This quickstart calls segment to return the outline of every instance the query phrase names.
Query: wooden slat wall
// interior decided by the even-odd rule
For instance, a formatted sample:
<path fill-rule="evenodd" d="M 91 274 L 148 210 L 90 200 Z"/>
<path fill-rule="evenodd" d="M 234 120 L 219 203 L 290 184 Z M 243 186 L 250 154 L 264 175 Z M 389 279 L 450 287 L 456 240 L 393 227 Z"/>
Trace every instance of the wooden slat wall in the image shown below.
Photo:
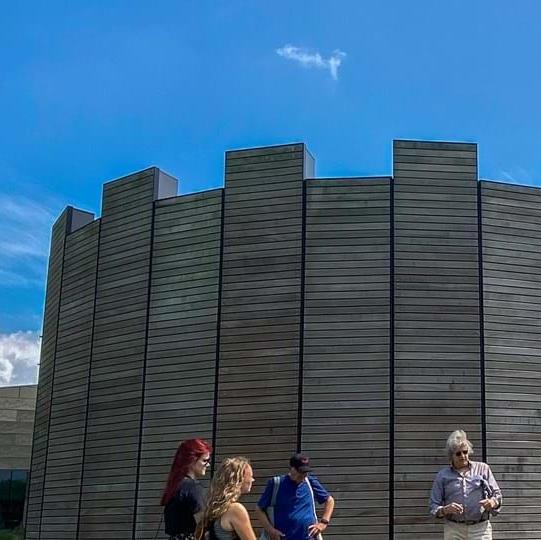
<path fill-rule="evenodd" d="M 482 182 L 482 208 L 485 340 L 487 427 L 487 459 L 503 491 L 504 505 L 501 515 L 493 521 L 495 539 L 523 540 L 541 538 L 541 518 L 538 511 L 541 506 L 541 325 L 541 191 L 537 188 L 514 186 L 489 182 Z"/>
<path fill-rule="evenodd" d="M 52 398 L 49 441 L 41 529 L 41 538 L 54 540 L 65 539 L 75 539 L 77 535 L 84 440 L 87 404 L 87 392 L 92 336 L 99 227 L 99 221 L 95 221 L 67 237 L 66 241 L 55 366 L 55 381 Z"/>
<path fill-rule="evenodd" d="M 257 499 L 268 477 L 287 470 L 289 457 L 297 448 L 298 387 L 300 339 L 302 240 L 302 185 L 305 168 L 312 161 L 302 144 L 232 152 L 226 153 L 223 272 L 216 446 L 218 461 L 225 456 L 244 454 L 252 459 L 257 479 L 252 496 L 247 498 L 249 504 Z"/>
<path fill-rule="evenodd" d="M 158 201 L 155 217 L 149 325 L 149 337 L 145 383 L 145 391 L 136 539 L 153 539 L 159 526 L 162 509 L 159 502 L 176 448 L 181 440 L 198 437 L 212 441 L 218 316 L 222 205 L 222 189 L 203 193 Z"/>
<path fill-rule="evenodd" d="M 428 495 L 435 474 L 446 462 L 443 445 L 450 430 L 465 428 L 481 456 L 481 408 L 477 165 L 476 145 L 398 141 L 394 144 L 394 183 L 386 179 L 309 180 L 306 185 L 307 207 L 303 208 L 303 181 L 314 165 L 303 144 L 229 152 L 226 156 L 226 186 L 223 210 L 221 190 L 153 202 L 158 197 L 171 195 L 172 183 L 156 188 L 160 172 L 153 168 L 105 185 L 102 223 L 95 222 L 66 237 L 72 225 L 73 209 L 68 208 L 53 227 L 27 516 L 26 539 L 76 538 L 81 539 L 154 538 L 162 512 L 157 503 L 178 441 L 191 436 L 215 437 L 216 458 L 243 453 L 253 459 L 257 483 L 247 505 L 254 503 L 269 476 L 287 471 L 287 461 L 299 442 L 299 413 L 303 423 L 302 448 L 313 457 L 319 476 L 337 498 L 337 510 L 327 538 L 387 538 L 389 483 L 394 495 L 394 539 L 440 538 L 442 528 L 427 516 Z M 541 505 L 541 492 L 536 485 L 541 467 L 539 345 L 541 193 L 536 189 L 483 182 L 482 201 L 487 457 L 504 491 L 505 509 L 494 523 L 495 539 L 532 540 L 541 537 L 541 521 L 532 509 Z M 394 259 L 390 259 L 391 184 L 394 188 Z M 216 411 L 214 407 L 215 373 L 219 375 Z M 394 298 L 390 298 L 390 271 L 394 277 Z M 303 381 L 302 413 L 298 391 Z M 77 481 L 82 477 L 81 502 Z"/>
<path fill-rule="evenodd" d="M 71 209 L 67 208 L 53 225 L 49 260 L 42 341 L 41 348 L 39 378 L 36 407 L 31 467 L 26 507 L 25 539 L 38 539 L 40 536 L 41 518 L 48 440 L 49 424 L 53 383 L 54 364 L 60 303 L 65 240 L 67 232 L 68 218 Z"/>
<path fill-rule="evenodd" d="M 462 428 L 467 431 L 481 459 L 480 343 L 477 187 L 476 145 L 470 144 L 394 141 L 395 257 L 395 436 L 394 457 L 395 539 L 433 538 L 442 534 L 441 527 L 428 517 L 428 499 L 432 482 L 437 470 L 446 464 L 445 441 L 451 430 Z"/>
<path fill-rule="evenodd" d="M 149 169 L 140 173 L 106 184 L 104 190 L 98 269 L 97 292 L 86 440 L 80 522 L 80 539 L 132 538 L 141 416 L 144 356 L 145 352 L 154 187 L 157 169 Z"/>
<path fill-rule="evenodd" d="M 389 475 L 389 385 L 390 312 L 390 179 L 348 179 L 344 180 L 310 180 L 307 184 L 306 215 L 305 306 L 303 380 L 302 447 L 311 457 L 315 467 L 315 473 L 337 500 L 337 509 L 324 537 L 330 539 L 359 538 L 388 539 Z"/>

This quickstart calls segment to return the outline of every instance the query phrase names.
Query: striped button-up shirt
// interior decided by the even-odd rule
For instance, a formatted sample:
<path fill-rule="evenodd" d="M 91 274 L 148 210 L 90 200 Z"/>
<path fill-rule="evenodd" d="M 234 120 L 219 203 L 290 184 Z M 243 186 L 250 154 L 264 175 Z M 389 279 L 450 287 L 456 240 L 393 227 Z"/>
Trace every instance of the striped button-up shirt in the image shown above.
<path fill-rule="evenodd" d="M 462 522 L 475 522 L 489 517 L 483 515 L 485 511 L 479 502 L 484 499 L 493 498 L 498 501 L 498 505 L 490 514 L 498 514 L 502 501 L 502 494 L 489 466 L 485 463 L 470 461 L 468 471 L 460 473 L 450 465 L 440 470 L 435 478 L 432 489 L 429 506 L 431 515 L 436 516 L 440 508 L 454 502 L 462 505 L 464 509 L 463 514 L 453 514 L 452 520 Z"/>

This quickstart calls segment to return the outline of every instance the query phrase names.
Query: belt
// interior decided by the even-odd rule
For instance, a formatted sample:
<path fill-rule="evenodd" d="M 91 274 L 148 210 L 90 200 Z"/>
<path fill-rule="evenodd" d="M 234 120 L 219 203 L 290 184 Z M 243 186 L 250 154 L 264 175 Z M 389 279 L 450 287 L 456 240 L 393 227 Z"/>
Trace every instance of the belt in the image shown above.
<path fill-rule="evenodd" d="M 447 520 L 455 523 L 467 525 L 473 525 L 486 521 L 488 521 L 489 517 L 484 517 L 479 520 L 470 520 L 460 521 L 449 516 L 449 517 L 446 518 Z"/>

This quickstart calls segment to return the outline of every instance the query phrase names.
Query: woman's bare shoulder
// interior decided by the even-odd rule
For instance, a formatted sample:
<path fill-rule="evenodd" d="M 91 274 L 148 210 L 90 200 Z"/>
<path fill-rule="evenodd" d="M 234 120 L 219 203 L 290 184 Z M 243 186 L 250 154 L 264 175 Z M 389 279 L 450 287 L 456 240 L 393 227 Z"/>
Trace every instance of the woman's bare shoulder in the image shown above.
<path fill-rule="evenodd" d="M 245 507 L 242 503 L 238 502 L 233 502 L 235 503 L 232 503 L 228 510 L 228 512 L 230 512 L 232 516 L 237 517 L 243 517 L 247 515 L 248 515 L 248 513 Z"/>

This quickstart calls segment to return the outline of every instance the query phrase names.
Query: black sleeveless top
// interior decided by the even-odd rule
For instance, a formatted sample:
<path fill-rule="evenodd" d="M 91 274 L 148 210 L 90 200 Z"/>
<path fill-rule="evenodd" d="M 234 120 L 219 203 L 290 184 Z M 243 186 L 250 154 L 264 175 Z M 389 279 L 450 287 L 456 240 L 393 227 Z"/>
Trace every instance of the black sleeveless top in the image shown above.
<path fill-rule="evenodd" d="M 203 490 L 200 484 L 195 480 L 189 477 L 185 477 L 180 483 L 177 491 L 174 496 L 167 504 L 164 509 L 165 534 L 172 536 L 180 534 L 194 534 L 196 527 L 195 514 L 203 510 L 205 503 Z"/>

